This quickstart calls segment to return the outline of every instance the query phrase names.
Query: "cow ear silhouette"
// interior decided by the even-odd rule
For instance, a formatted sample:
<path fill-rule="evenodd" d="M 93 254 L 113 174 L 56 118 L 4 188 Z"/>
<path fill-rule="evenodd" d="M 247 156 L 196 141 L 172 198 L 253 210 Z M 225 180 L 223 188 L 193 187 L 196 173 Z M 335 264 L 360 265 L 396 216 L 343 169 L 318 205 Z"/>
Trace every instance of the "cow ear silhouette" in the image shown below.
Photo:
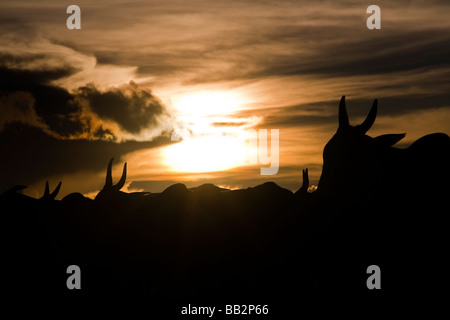
<path fill-rule="evenodd" d="M 339 104 L 339 128 L 343 128 L 348 127 L 350 126 L 347 112 L 346 107 L 345 100 L 345 96 L 342 96 L 342 97 Z"/>
<path fill-rule="evenodd" d="M 24 189 L 28 187 L 23 185 L 22 185 L 19 185 L 15 186 L 9 189 L 2 194 L 2 195 L 7 194 L 11 194 L 22 191 Z"/>
<path fill-rule="evenodd" d="M 372 107 L 368 115 L 364 121 L 363 122 L 363 123 L 357 126 L 361 131 L 361 132 L 365 134 L 371 127 L 373 124 L 376 118 L 377 112 L 377 99 L 375 99 L 373 103 Z"/>
<path fill-rule="evenodd" d="M 406 133 L 402 133 L 404 134 L 389 134 L 381 135 L 377 137 L 374 138 L 376 142 L 380 143 L 387 146 L 391 146 L 395 144 L 401 140 L 405 137 Z"/>

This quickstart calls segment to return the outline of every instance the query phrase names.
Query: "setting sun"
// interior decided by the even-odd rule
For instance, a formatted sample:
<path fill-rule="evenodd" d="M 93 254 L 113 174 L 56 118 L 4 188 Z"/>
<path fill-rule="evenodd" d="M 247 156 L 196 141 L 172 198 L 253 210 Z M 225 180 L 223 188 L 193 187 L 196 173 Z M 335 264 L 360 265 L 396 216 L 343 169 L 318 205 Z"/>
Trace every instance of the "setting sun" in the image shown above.
<path fill-rule="evenodd" d="M 174 145 L 169 146 L 165 149 L 164 156 L 166 164 L 174 171 L 191 172 L 203 172 L 227 170 L 245 164 L 246 150 L 245 141 L 237 137 L 229 136 L 211 136 L 209 137 L 198 137 L 186 140 Z"/>
<path fill-rule="evenodd" d="M 174 105 L 178 113 L 178 118 L 188 130 L 185 130 L 179 143 L 166 147 L 164 153 L 165 162 L 173 171 L 186 172 L 205 172 L 226 170 L 244 164 L 246 155 L 244 126 L 238 121 L 244 121 L 248 119 L 238 119 L 232 116 L 243 103 L 242 98 L 235 93 L 224 91 L 212 91 L 210 92 L 200 92 L 183 96 L 175 100 Z M 226 125 L 216 125 L 218 123 Z M 190 132 L 188 136 L 185 132 Z"/>

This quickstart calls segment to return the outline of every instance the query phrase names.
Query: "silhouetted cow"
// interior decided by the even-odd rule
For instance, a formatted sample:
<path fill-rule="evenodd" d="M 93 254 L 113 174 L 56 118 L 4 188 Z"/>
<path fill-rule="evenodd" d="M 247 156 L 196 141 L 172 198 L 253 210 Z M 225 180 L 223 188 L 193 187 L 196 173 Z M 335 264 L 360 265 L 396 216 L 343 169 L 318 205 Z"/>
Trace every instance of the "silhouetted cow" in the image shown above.
<path fill-rule="evenodd" d="M 447 135 L 440 133 L 431 134 L 421 138 L 406 149 L 391 147 L 406 136 L 403 134 L 387 134 L 373 138 L 365 134 L 373 126 L 377 113 L 377 100 L 375 100 L 369 114 L 362 124 L 355 126 L 350 126 L 345 103 L 345 96 L 343 96 L 339 105 L 339 126 L 337 132 L 326 145 L 323 152 L 323 168 L 318 187 L 318 193 L 326 197 L 334 197 L 344 201 L 349 200 L 355 201 L 371 198 L 374 194 L 399 193 L 403 194 L 419 190 L 424 191 L 425 185 L 429 185 L 433 189 L 437 189 L 443 178 L 448 178 L 448 168 L 450 144 L 450 139 Z M 424 176 L 424 169 L 427 173 Z"/>
<path fill-rule="evenodd" d="M 401 290 L 403 295 L 416 289 L 435 291 L 440 282 L 439 275 L 444 274 L 448 264 L 443 254 L 447 247 L 448 239 L 448 226 L 446 215 L 448 208 L 447 198 L 449 191 L 450 138 L 446 134 L 436 133 L 424 136 L 405 149 L 391 147 L 403 138 L 406 134 L 386 134 L 374 138 L 365 134 L 373 126 L 377 113 L 377 100 L 375 100 L 367 117 L 359 126 L 350 125 L 343 96 L 339 105 L 339 126 L 337 132 L 326 145 L 323 152 L 323 168 L 315 198 L 315 214 L 320 222 L 327 224 L 326 231 L 318 233 L 315 237 L 314 254 L 320 253 L 317 264 L 314 269 L 317 273 L 326 275 L 326 269 L 320 269 L 336 261 L 342 261 L 334 270 L 340 277 L 331 276 L 326 281 L 330 288 L 358 287 L 358 279 L 353 276 L 374 262 L 389 270 L 391 276 L 390 283 L 392 293 Z M 351 284 L 352 277 L 356 281 Z"/>

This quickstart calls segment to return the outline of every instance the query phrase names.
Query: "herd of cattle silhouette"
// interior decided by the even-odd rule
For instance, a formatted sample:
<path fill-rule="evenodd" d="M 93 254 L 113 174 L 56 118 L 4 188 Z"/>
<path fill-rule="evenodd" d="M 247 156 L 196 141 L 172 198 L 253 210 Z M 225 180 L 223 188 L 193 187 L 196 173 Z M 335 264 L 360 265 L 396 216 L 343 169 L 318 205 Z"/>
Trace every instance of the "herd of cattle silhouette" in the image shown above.
<path fill-rule="evenodd" d="M 422 137 L 405 149 L 392 147 L 406 134 L 392 134 L 370 137 L 366 133 L 375 121 L 377 110 L 376 100 L 363 124 L 350 126 L 343 96 L 339 105 L 339 127 L 323 151 L 323 169 L 317 191 L 309 193 L 308 171 L 303 169 L 303 185 L 295 194 L 271 182 L 241 190 L 230 190 L 207 184 L 188 189 L 184 184 L 175 184 L 160 193 L 137 192 L 127 193 L 120 191 L 126 181 L 126 162 L 119 182 L 113 184 L 111 170 L 113 159 L 108 164 L 105 185 L 93 201 L 78 193 L 69 194 L 60 201 L 55 200 L 62 183 L 51 193 L 47 182 L 43 197 L 35 199 L 19 193 L 25 186 L 16 186 L 0 196 L 3 220 L 4 252 L 3 266 L 8 287 L 15 293 L 73 295 L 66 287 L 66 268 L 70 265 L 79 265 L 82 276 L 80 294 L 89 295 L 138 292 L 151 297 L 167 299 L 206 298 L 296 299 L 304 295 L 343 294 L 374 295 L 366 286 L 367 266 L 379 265 L 382 276 L 382 292 L 387 295 L 411 294 L 427 288 L 431 292 L 442 285 L 447 271 L 448 227 L 447 223 L 449 186 L 450 140 L 446 134 L 436 133 Z"/>

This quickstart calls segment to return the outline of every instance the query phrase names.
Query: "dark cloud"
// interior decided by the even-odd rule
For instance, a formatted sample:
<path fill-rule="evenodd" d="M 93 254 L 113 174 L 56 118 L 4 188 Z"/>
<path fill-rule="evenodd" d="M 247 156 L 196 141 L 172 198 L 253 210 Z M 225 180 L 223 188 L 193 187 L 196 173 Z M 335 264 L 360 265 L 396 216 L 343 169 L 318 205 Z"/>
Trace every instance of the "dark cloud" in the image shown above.
<path fill-rule="evenodd" d="M 46 129 L 41 120 L 36 113 L 34 107 L 34 98 L 29 92 L 19 91 L 14 91 L 16 92 L 4 94 L 0 96 L 0 111 L 2 115 L 0 119 L 0 131 L 2 131 L 7 124 L 11 122 L 17 122 L 26 123 L 32 126 L 39 127 Z"/>
<path fill-rule="evenodd" d="M 47 129 L 47 133 L 57 136 L 64 137 L 80 132 L 81 128 L 78 124 L 70 119 L 69 115 L 80 112 L 80 109 L 68 103 L 72 99 L 72 95 L 65 89 L 45 84 L 58 77 L 56 75 L 64 75 L 69 74 L 69 70 L 51 70 L 37 71 L 10 69 L 1 66 L 0 71 L 0 92 L 3 97 L 3 101 L 8 97 L 16 97 L 18 101 L 12 101 L 0 104 L 0 108 L 4 111 L 10 105 L 17 106 L 20 102 L 21 96 L 18 96 L 17 91 L 30 96 L 28 108 L 30 113 L 34 113 L 38 116 L 27 119 L 21 119 L 23 122 Z M 16 115 L 12 113 L 5 113 L 8 115 L 3 119 L 4 123 L 8 122 L 19 121 Z M 21 112 L 19 108 L 16 108 L 18 114 Z M 39 124 L 34 120 L 39 118 Z"/>
<path fill-rule="evenodd" d="M 108 119 L 117 123 L 128 132 L 133 133 L 139 133 L 144 129 L 158 126 L 159 117 L 167 113 L 160 100 L 155 97 L 149 90 L 139 87 L 134 81 L 129 84 L 118 88 L 112 88 L 103 92 L 96 89 L 94 85 L 89 85 L 78 89 L 75 96 L 75 100 L 83 100 L 88 103 L 90 109 L 103 119 Z"/>
<path fill-rule="evenodd" d="M 150 140 L 171 127 L 167 123 L 171 116 L 169 112 L 161 102 L 147 89 L 141 87 L 133 82 L 118 88 L 111 88 L 102 92 L 92 84 L 80 88 L 72 93 L 63 88 L 50 84 L 53 80 L 65 77 L 76 72 L 74 68 L 39 70 L 24 70 L 2 66 L 0 70 L 0 108 L 3 115 L 0 128 L 9 122 L 21 122 L 41 128 L 48 134 L 59 139 L 106 139 L 118 141 L 131 140 Z M 19 59 L 25 59 L 22 55 Z"/>
<path fill-rule="evenodd" d="M 39 64 L 48 59 L 47 55 L 43 53 L 34 53 L 17 55 L 5 53 L 0 53 L 0 59 L 2 68 L 1 72 L 6 78 L 2 82 L 2 87 L 8 88 L 8 84 L 12 87 L 18 84 L 29 84 L 33 83 L 38 84 L 47 84 L 54 80 L 70 76 L 81 70 L 80 68 L 68 64 L 56 67 L 57 68 L 45 68 L 45 64 L 39 68 Z M 30 64 L 36 64 L 37 68 L 33 70 L 28 70 L 23 67 Z M 11 82 L 6 80 L 8 79 L 12 80 Z"/>

